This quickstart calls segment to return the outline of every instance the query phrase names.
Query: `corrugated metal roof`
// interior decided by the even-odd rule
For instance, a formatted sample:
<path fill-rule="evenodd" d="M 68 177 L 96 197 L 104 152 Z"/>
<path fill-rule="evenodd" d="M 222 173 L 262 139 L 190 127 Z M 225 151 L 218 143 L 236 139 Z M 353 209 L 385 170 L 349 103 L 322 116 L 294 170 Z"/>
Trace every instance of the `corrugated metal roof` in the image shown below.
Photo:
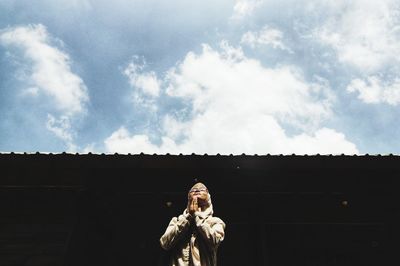
<path fill-rule="evenodd" d="M 391 153 L 387 154 L 371 154 L 367 153 L 363 154 L 319 154 L 321 153 L 313 154 L 272 154 L 268 153 L 264 154 L 244 154 L 246 153 L 238 154 L 219 154 L 221 153 L 213 154 L 207 154 L 209 153 L 199 154 L 194 153 L 188 154 L 181 154 L 183 153 L 175 154 L 167 153 L 163 154 L 159 154 L 155 153 L 152 154 L 146 153 L 94 153 L 90 152 L 86 153 L 80 153 L 62 152 L 58 153 L 48 152 L 0 152 L 0 155 L 48 155 L 52 156 L 57 155 L 64 155 L 87 156 L 205 156 L 203 157 L 210 156 L 219 157 L 217 156 L 232 157 L 244 156 L 251 157 L 256 157 L 260 156 L 265 157 L 324 157 L 366 157 L 371 156 L 375 157 L 388 156 L 393 156 L 397 157 L 400 155 Z"/>

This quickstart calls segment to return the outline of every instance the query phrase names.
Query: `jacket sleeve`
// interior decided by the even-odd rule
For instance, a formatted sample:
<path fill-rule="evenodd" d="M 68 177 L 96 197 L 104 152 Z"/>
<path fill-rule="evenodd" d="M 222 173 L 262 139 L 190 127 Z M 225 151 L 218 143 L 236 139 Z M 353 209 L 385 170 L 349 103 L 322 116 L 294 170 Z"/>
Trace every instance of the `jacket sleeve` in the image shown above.
<path fill-rule="evenodd" d="M 196 212 L 196 216 L 195 219 L 198 230 L 206 242 L 212 247 L 216 247 L 223 241 L 225 233 L 224 232 L 225 228 L 225 224 L 220 218 L 214 217 L 204 217 L 201 212 Z"/>
<path fill-rule="evenodd" d="M 186 212 L 185 213 L 181 215 L 178 217 L 173 217 L 170 222 L 164 234 L 161 236 L 160 241 L 161 247 L 166 250 L 168 250 L 172 248 L 180 238 L 188 229 L 190 225 L 189 216 Z"/>

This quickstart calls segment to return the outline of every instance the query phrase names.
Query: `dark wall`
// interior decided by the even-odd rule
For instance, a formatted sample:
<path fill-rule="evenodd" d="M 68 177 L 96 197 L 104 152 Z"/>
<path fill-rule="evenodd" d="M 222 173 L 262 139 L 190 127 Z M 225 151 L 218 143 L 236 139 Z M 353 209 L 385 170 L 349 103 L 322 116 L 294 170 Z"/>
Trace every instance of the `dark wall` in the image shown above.
<path fill-rule="evenodd" d="M 80 155 L 47 155 L 39 154 L 27 155 L 1 154 L 0 165 L 3 171 L 0 181 L 0 265 L 69 265 L 73 266 L 104 265 L 161 265 L 168 254 L 161 249 L 158 242 L 171 218 L 180 214 L 186 206 L 187 191 L 196 180 L 206 183 L 212 195 L 215 214 L 227 223 L 226 237 L 219 250 L 219 265 L 233 266 L 238 265 L 353 265 L 392 265 L 398 250 L 399 198 L 399 158 L 394 156 L 216 156 Z"/>

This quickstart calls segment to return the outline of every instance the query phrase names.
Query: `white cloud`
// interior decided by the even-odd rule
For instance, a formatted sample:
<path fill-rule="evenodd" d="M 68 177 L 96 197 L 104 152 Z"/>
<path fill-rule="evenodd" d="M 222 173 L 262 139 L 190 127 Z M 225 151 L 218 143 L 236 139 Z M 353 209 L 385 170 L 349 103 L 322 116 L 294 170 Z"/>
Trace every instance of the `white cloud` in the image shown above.
<path fill-rule="evenodd" d="M 87 10 L 91 10 L 92 8 L 91 0 L 59 0 L 56 2 L 64 8 L 70 8 Z M 54 4 L 55 3 L 51 0 L 49 2 Z"/>
<path fill-rule="evenodd" d="M 324 24 L 315 31 L 316 35 L 322 43 L 329 45 L 336 53 L 339 61 L 355 68 L 359 73 L 359 78 L 352 79 L 346 88 L 348 92 L 352 92 L 357 94 L 359 99 L 365 103 L 372 104 L 382 103 L 392 105 L 398 105 L 400 102 L 400 79 L 397 74 L 398 70 L 400 49 L 400 6 L 397 0 L 368 1 L 364 0 L 349 1 L 341 0 L 338 1 L 328 0 L 314 3 L 313 8 L 320 8 L 324 6 L 328 12 L 327 19 Z M 394 75 L 398 77 L 392 78 L 386 78 Z"/>
<path fill-rule="evenodd" d="M 58 11 L 58 12 L 62 10 L 63 12 L 70 11 L 85 11 L 92 10 L 93 8 L 92 0 L 56 0 L 58 1 L 50 0 L 41 0 L 38 4 L 50 11 Z M 10 0 L 16 2 L 21 2 L 21 0 Z M 27 2 L 29 1 L 24 0 Z"/>
<path fill-rule="evenodd" d="M 264 26 L 259 32 L 249 31 L 244 34 L 243 35 L 241 39 L 241 43 L 244 44 L 248 45 L 253 48 L 262 45 L 266 45 L 271 46 L 275 49 L 287 50 L 290 51 L 290 50 L 283 42 L 283 33 L 279 30 L 268 26 Z"/>
<path fill-rule="evenodd" d="M 315 5 L 329 13 L 327 21 L 320 27 L 315 32 L 320 41 L 331 46 L 335 50 L 340 61 L 353 66 L 364 72 L 369 73 L 379 70 L 385 67 L 389 64 L 399 62 L 400 46 L 399 6 L 396 0 L 369 1 L 363 0 L 350 1 L 342 0 L 327 0 L 320 2 L 315 2 Z"/>
<path fill-rule="evenodd" d="M 231 108 L 235 111 L 246 113 L 251 112 L 270 114 L 295 124 L 301 118 L 302 124 L 310 126 L 316 122 L 320 121 L 330 115 L 330 98 L 318 102 L 318 93 L 324 94 L 330 90 L 323 83 L 313 83 L 307 84 L 303 78 L 300 70 L 292 66 L 284 66 L 274 69 L 264 68 L 259 61 L 244 57 L 240 48 L 236 49 L 223 43 L 221 52 L 216 51 L 207 45 L 203 45 L 203 51 L 200 56 L 190 52 L 178 69 L 174 69 L 168 74 L 169 86 L 167 90 L 167 94 L 174 97 L 179 97 L 192 102 L 194 111 L 200 113 L 212 108 L 219 112 L 226 112 L 226 107 Z"/>
<path fill-rule="evenodd" d="M 79 115 L 86 114 L 86 105 L 89 100 L 87 89 L 82 79 L 71 71 L 71 62 L 68 54 L 56 47 L 53 43 L 61 43 L 63 42 L 50 36 L 45 26 L 38 24 L 36 25 L 23 26 L 8 28 L 0 31 L 0 43 L 9 48 L 13 52 L 17 51 L 22 53 L 23 62 L 21 68 L 23 75 L 19 77 L 28 84 L 26 89 L 21 90 L 20 96 L 29 97 L 36 97 L 40 94 L 44 94 L 53 104 L 53 110 L 49 112 L 45 126 L 52 133 L 66 144 L 68 151 L 75 151 L 77 148 L 74 142 L 75 132 L 72 126 L 72 121 Z M 59 118 L 56 118 L 51 112 L 58 113 Z"/>
<path fill-rule="evenodd" d="M 88 152 L 93 153 L 99 153 L 96 148 L 95 144 L 93 143 L 88 144 L 86 147 L 85 146 L 82 150 L 82 153 L 85 154 L 90 153 Z"/>
<path fill-rule="evenodd" d="M 67 113 L 78 113 L 84 111 L 84 106 L 88 99 L 87 89 L 82 79 L 71 71 L 71 63 L 68 55 L 56 47 L 51 45 L 51 37 L 43 25 L 39 24 L 37 25 L 23 26 L 10 28 L 0 31 L 0 43 L 8 47 L 15 47 L 21 50 L 24 57 L 27 61 L 26 63 L 30 65 L 31 73 L 29 82 L 38 89 L 54 99 L 56 104 L 55 107 Z"/>
<path fill-rule="evenodd" d="M 146 72 L 143 71 L 146 66 L 146 62 L 138 63 L 139 58 L 134 56 L 134 60 L 127 66 L 127 68 L 122 72 L 127 76 L 129 80 L 130 85 L 139 90 L 143 93 L 148 96 L 155 97 L 159 96 L 160 90 L 160 82 L 157 77 L 154 71 Z"/>
<path fill-rule="evenodd" d="M 176 143 L 169 138 L 165 137 L 163 139 L 163 143 L 162 148 L 152 143 L 147 135 L 135 135 L 131 136 L 129 132 L 126 128 L 122 127 L 114 132 L 110 137 L 105 140 L 105 145 L 108 151 L 123 153 L 137 153 L 144 152 L 149 154 L 158 153 L 162 150 L 169 150 L 171 151 L 176 150 Z"/>
<path fill-rule="evenodd" d="M 154 144 L 146 134 L 131 134 L 126 128 L 122 127 L 105 140 L 105 147 L 108 152 L 135 153 L 207 153 L 239 154 L 294 153 L 358 153 L 356 146 L 345 138 L 343 134 L 332 129 L 318 127 L 320 123 L 332 115 L 331 106 L 333 99 L 328 84 L 323 80 L 317 78 L 311 82 L 305 81 L 300 70 L 292 66 L 283 66 L 275 68 L 265 68 L 259 61 L 245 57 L 241 49 L 232 47 L 223 41 L 220 52 L 204 44 L 201 54 L 188 53 L 182 62 L 168 72 L 165 81 L 168 85 L 166 91 L 167 95 L 192 103 L 192 116 L 188 120 L 167 114 L 162 125 L 163 134 L 160 145 Z M 283 127 L 283 123 L 297 129 L 300 133 L 290 136 Z"/>
<path fill-rule="evenodd" d="M 34 97 L 38 96 L 39 92 L 39 88 L 35 87 L 31 87 L 24 89 L 21 93 L 22 96 L 34 96 Z"/>
<path fill-rule="evenodd" d="M 48 115 L 48 116 L 46 124 L 46 128 L 53 133 L 60 139 L 64 141 L 67 145 L 68 151 L 76 151 L 77 147 L 74 143 L 74 138 L 70 118 L 69 116 L 62 116 L 58 119 L 56 119 L 53 115 L 49 114 Z"/>
<path fill-rule="evenodd" d="M 289 139 L 290 146 L 294 153 L 323 154 L 339 154 L 343 153 L 348 154 L 357 154 L 358 152 L 356 145 L 347 140 L 344 134 L 336 131 L 337 130 L 326 128 L 321 128 L 314 133 L 310 134 L 303 133 L 294 137 Z"/>
<path fill-rule="evenodd" d="M 254 10 L 264 2 L 264 0 L 236 0 L 236 2 L 233 8 L 233 12 L 232 19 L 243 19 L 243 18 L 252 14 Z"/>
<path fill-rule="evenodd" d="M 358 98 L 364 102 L 369 104 L 386 103 L 392 105 L 396 105 L 400 104 L 400 79 L 397 78 L 390 82 L 385 81 L 377 76 L 369 76 L 366 80 L 358 79 L 353 79 L 346 89 L 350 92 L 358 93 Z"/>
<path fill-rule="evenodd" d="M 152 71 L 147 72 L 143 70 L 148 66 L 146 62 L 142 57 L 142 59 L 135 55 L 132 60 L 128 65 L 123 71 L 123 74 L 128 78 L 129 82 L 133 89 L 132 94 L 132 100 L 135 105 L 153 112 L 157 112 L 157 106 L 155 100 L 159 97 L 160 93 L 161 85 L 161 81 L 157 77 L 156 73 Z"/>

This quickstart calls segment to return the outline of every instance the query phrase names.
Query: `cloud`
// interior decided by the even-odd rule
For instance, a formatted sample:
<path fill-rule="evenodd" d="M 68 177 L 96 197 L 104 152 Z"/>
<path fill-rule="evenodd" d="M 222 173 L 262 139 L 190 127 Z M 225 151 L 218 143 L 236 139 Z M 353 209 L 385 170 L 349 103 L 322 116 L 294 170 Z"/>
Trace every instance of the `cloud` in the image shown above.
<path fill-rule="evenodd" d="M 244 34 L 243 35 L 241 39 L 241 43 L 244 44 L 248 45 L 253 48 L 258 46 L 265 45 L 271 46 L 275 49 L 287 50 L 290 51 L 290 50 L 283 42 L 283 33 L 279 30 L 268 26 L 264 26 L 259 32 L 249 31 Z"/>
<path fill-rule="evenodd" d="M 264 0 L 236 0 L 236 2 L 233 8 L 233 12 L 232 19 L 243 19 L 243 18 L 252 14 L 254 10 L 264 2 Z"/>
<path fill-rule="evenodd" d="M 132 60 L 128 65 L 123 71 L 123 73 L 128 79 L 130 84 L 133 89 L 132 94 L 132 101 L 137 107 L 144 108 L 150 111 L 155 112 L 157 111 L 157 106 L 155 102 L 158 97 L 159 97 L 161 88 L 161 81 L 157 77 L 156 73 L 153 71 L 146 72 L 147 64 L 144 58 L 139 58 L 138 56 L 134 56 Z"/>
<path fill-rule="evenodd" d="M 161 126 L 163 134 L 157 144 L 144 134 L 132 134 L 123 126 L 104 141 L 107 152 L 136 153 L 180 153 L 189 154 L 193 152 L 200 153 L 246 154 L 311 153 L 358 153 L 356 146 L 341 133 L 329 128 L 320 127 L 321 123 L 332 116 L 331 106 L 334 98 L 326 81 L 317 77 L 310 82 L 305 80 L 300 70 L 293 66 L 282 66 L 274 68 L 266 68 L 257 60 L 246 57 L 241 49 L 230 46 L 227 42 L 222 42 L 218 51 L 205 44 L 201 53 L 188 53 L 182 62 L 169 70 L 165 78 L 166 95 L 190 104 L 192 109 L 190 118 L 169 114 L 165 115 Z M 296 133 L 290 134 L 286 132 L 284 125 L 294 128 Z"/>
<path fill-rule="evenodd" d="M 125 69 L 122 73 L 128 77 L 130 85 L 136 89 L 140 90 L 144 94 L 148 96 L 155 97 L 159 96 L 160 90 L 160 82 L 157 77 L 154 71 L 147 72 L 143 71 L 147 64 L 144 60 L 141 64 L 139 61 L 139 57 L 136 56 L 132 61 Z"/>
<path fill-rule="evenodd" d="M 332 47 L 336 53 L 340 62 L 348 64 L 364 72 L 369 73 L 385 68 L 388 64 L 399 63 L 398 55 L 400 52 L 400 44 L 399 7 L 398 2 L 394 0 L 372 1 L 359 0 L 353 1 L 340 0 L 338 1 L 328 0 L 330 1 L 315 2 L 314 8 L 322 9 L 323 7 L 330 12 L 322 26 L 318 27 L 315 34 L 321 42 Z"/>
<path fill-rule="evenodd" d="M 365 79 L 367 80 L 357 79 L 353 79 L 347 87 L 347 91 L 350 92 L 358 93 L 358 98 L 364 102 L 370 104 L 386 103 L 395 106 L 400 104 L 400 78 L 396 78 L 390 82 L 382 80 L 379 76 L 371 76 Z"/>
<path fill-rule="evenodd" d="M 158 153 L 160 149 L 159 147 L 151 143 L 147 135 L 138 135 L 130 136 L 129 132 L 126 128 L 122 127 L 116 131 L 112 133 L 113 134 L 104 141 L 108 151 L 113 151 L 121 153 L 126 153 L 144 151 L 151 154 L 154 153 Z"/>
<path fill-rule="evenodd" d="M 76 151 L 77 147 L 74 143 L 74 132 L 71 125 L 71 120 L 69 116 L 62 116 L 58 119 L 57 119 L 52 115 L 48 114 L 48 116 L 46 124 L 46 128 L 51 132 L 55 134 L 56 136 L 67 144 L 67 150 L 73 152 L 71 151 Z"/>
<path fill-rule="evenodd" d="M 318 40 L 325 44 L 330 46 L 336 54 L 339 62 L 352 67 L 356 70 L 352 75 L 358 75 L 358 78 L 353 78 L 346 87 L 346 91 L 356 94 L 358 98 L 365 103 L 370 104 L 381 104 L 398 105 L 400 101 L 400 78 L 398 74 L 398 66 L 400 62 L 398 55 L 400 54 L 400 6 L 396 0 L 371 1 L 359 0 L 349 2 L 344 0 L 336 1 L 330 0 L 326 0 L 319 3 L 315 2 L 313 8 L 320 8 L 324 6 L 328 12 L 327 18 L 322 26 L 318 27 L 315 31 Z"/>
<path fill-rule="evenodd" d="M 65 143 L 69 152 L 78 149 L 74 143 L 75 133 L 72 124 L 75 118 L 86 113 L 86 105 L 89 100 L 86 86 L 81 78 L 72 72 L 71 67 L 71 61 L 67 53 L 58 48 L 56 44 L 62 44 L 62 41 L 50 36 L 45 26 L 41 24 L 6 28 L 0 31 L 0 43 L 8 48 L 13 53 L 18 54 L 12 58 L 22 58 L 20 65 L 23 75 L 19 76 L 26 84 L 27 88 L 21 90 L 20 96 L 27 97 L 37 97 L 41 94 L 45 95 L 47 102 L 52 103 L 52 107 L 48 111 L 47 119 L 45 123 L 46 128 Z"/>
<path fill-rule="evenodd" d="M 82 153 L 84 154 L 91 153 L 99 153 L 97 149 L 96 150 L 96 146 L 95 143 L 91 143 L 89 144 L 85 147 L 82 149 Z"/>
<path fill-rule="evenodd" d="M 56 108 L 64 112 L 72 114 L 84 111 L 84 106 L 88 99 L 87 89 L 82 79 L 71 71 L 71 63 L 68 54 L 59 49 L 51 44 L 52 38 L 47 31 L 46 27 L 40 24 L 8 28 L 0 32 L 0 43 L 8 47 L 13 47 L 22 52 L 22 55 L 31 70 L 28 82 L 33 85 L 29 87 L 36 87 L 41 92 L 54 99 Z"/>
<path fill-rule="evenodd" d="M 22 89 L 21 95 L 24 96 L 31 96 L 35 97 L 38 96 L 39 92 L 39 88 L 35 87 L 31 87 L 27 88 L 23 90 Z"/>
<path fill-rule="evenodd" d="M 317 94 L 330 91 L 324 84 L 316 83 L 307 84 L 302 77 L 301 71 L 293 66 L 282 66 L 275 69 L 264 68 L 258 60 L 246 58 L 240 48 L 235 49 L 223 42 L 221 46 L 222 52 L 215 51 L 209 45 L 204 45 L 202 55 L 189 53 L 178 69 L 174 69 L 168 73 L 169 86 L 166 91 L 169 96 L 181 98 L 192 102 L 194 112 L 200 113 L 211 108 L 222 113 L 226 112 L 226 107 L 242 112 L 253 112 L 271 114 L 283 119 L 287 122 L 296 123 L 299 119 L 303 120 L 302 125 L 310 125 L 330 115 L 330 104 L 329 99 L 317 101 Z"/>
<path fill-rule="evenodd" d="M 77 9 L 90 10 L 92 9 L 92 5 L 91 0 L 60 0 L 56 2 L 61 5 L 64 8 L 72 8 Z M 54 4 L 54 2 L 50 0 L 51 1 L 49 2 Z"/>

